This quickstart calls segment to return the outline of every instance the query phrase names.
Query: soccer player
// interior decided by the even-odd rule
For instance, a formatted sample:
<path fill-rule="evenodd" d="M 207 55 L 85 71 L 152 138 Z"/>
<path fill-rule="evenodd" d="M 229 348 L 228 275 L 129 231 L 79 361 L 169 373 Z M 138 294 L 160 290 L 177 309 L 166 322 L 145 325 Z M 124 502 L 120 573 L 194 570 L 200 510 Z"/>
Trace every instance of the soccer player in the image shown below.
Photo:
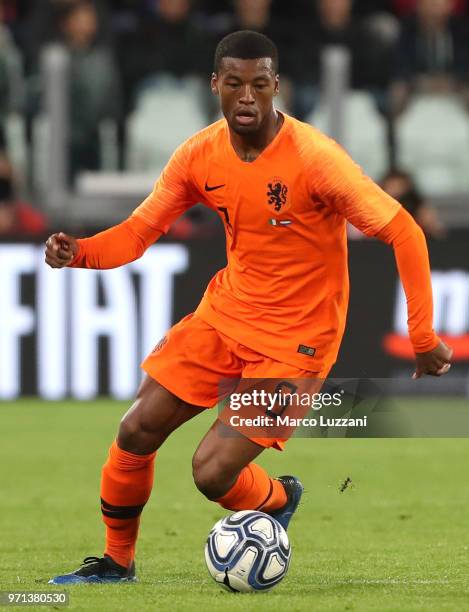
<path fill-rule="evenodd" d="M 392 245 L 408 303 L 409 334 L 416 354 L 415 379 L 426 374 L 440 376 L 450 369 L 451 351 L 432 330 L 432 297 L 428 257 L 424 235 L 407 212 L 368 178 L 337 144 L 312 127 L 276 110 L 272 102 L 279 90 L 277 49 L 270 39 L 256 32 L 240 31 L 226 36 L 217 46 L 210 89 L 220 100 L 223 118 L 190 138 L 174 152 L 150 195 L 124 222 L 92 237 L 78 240 L 63 233 L 51 235 L 46 244 L 46 262 L 52 267 L 106 269 L 124 265 L 142 256 L 183 212 L 200 201 L 217 212 L 225 225 L 228 265 L 211 280 L 197 310 L 176 324 L 141 365 L 146 373 L 135 402 L 123 418 L 102 472 L 101 507 L 106 533 L 104 557 L 88 557 L 78 570 L 52 579 L 53 583 L 134 581 L 135 577 L 134 555 L 140 516 L 152 490 L 155 456 L 167 437 L 186 421 L 218 402 L 218 385 L 222 378 L 289 379 L 325 379 L 335 361 L 344 330 L 348 297 L 346 219 L 366 234 Z M 230 510 L 255 509 L 274 515 L 286 529 L 304 490 L 297 477 L 272 478 L 254 461 L 268 446 L 282 450 L 285 440 L 222 434 L 225 425 L 217 418 L 195 451 L 193 462 L 194 484 L 209 499 Z"/>

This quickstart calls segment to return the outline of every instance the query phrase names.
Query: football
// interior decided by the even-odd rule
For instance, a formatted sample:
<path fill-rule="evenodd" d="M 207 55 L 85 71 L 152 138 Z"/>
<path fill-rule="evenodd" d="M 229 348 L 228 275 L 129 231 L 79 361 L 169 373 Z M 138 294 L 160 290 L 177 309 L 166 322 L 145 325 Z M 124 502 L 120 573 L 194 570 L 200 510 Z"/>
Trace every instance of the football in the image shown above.
<path fill-rule="evenodd" d="M 282 526 L 271 516 L 259 511 L 239 511 L 222 519 L 215 524 L 208 536 L 205 548 L 205 558 L 210 575 L 221 586 L 229 591 L 238 592 L 267 591 L 278 584 L 287 573 L 291 557 L 291 549 L 288 537 Z"/>

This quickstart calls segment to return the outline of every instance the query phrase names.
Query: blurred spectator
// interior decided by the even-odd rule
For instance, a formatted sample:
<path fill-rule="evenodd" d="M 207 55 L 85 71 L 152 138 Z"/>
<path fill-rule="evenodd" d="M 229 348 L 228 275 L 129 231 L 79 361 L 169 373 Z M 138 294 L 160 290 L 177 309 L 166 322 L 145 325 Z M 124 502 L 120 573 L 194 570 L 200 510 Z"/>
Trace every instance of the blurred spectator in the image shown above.
<path fill-rule="evenodd" d="M 35 74 L 39 71 L 40 50 L 46 43 L 55 42 L 61 39 L 60 22 L 65 11 L 74 4 L 76 0 L 36 0 L 29 4 L 29 10 L 24 23 L 20 24 L 19 33 L 22 48 L 25 58 L 26 74 Z M 109 17 L 108 0 L 89 0 L 95 9 L 98 16 L 96 38 L 98 42 L 109 42 L 111 21 Z"/>
<path fill-rule="evenodd" d="M 45 233 L 47 229 L 47 223 L 45 217 L 38 211 L 28 204 L 18 199 L 15 195 L 13 169 L 8 159 L 4 154 L 0 152 L 0 236 L 15 237 L 41 235 Z"/>
<path fill-rule="evenodd" d="M 272 0 L 234 0 L 234 22 L 232 25 L 232 30 L 242 30 L 246 29 L 260 31 L 264 31 L 268 29 L 271 23 L 271 8 Z"/>
<path fill-rule="evenodd" d="M 125 91 L 129 97 L 126 105 L 128 110 L 132 108 L 135 96 L 138 95 L 138 88 L 159 75 L 168 74 L 178 77 L 193 75 L 204 75 L 208 80 L 211 70 L 213 50 L 207 39 L 192 18 L 192 6 L 190 0 L 151 0 L 149 7 L 141 16 L 136 32 L 122 36 L 119 42 L 120 61 Z"/>
<path fill-rule="evenodd" d="M 398 169 L 393 169 L 382 180 L 381 185 L 384 191 L 400 202 L 405 209 L 410 213 L 421 227 L 427 236 L 439 239 L 444 238 L 446 234 L 446 230 L 438 217 L 437 213 L 419 192 L 411 176 L 407 173 Z"/>
<path fill-rule="evenodd" d="M 63 6 L 58 17 L 58 26 L 62 41 L 70 54 L 70 75 L 69 79 L 70 97 L 70 165 L 72 177 L 80 169 L 98 170 L 100 166 L 99 131 L 101 122 L 106 119 L 118 119 L 120 114 L 121 93 L 117 67 L 109 47 L 97 41 L 98 31 L 98 16 L 94 4 L 88 0 L 72 0 Z"/>
<path fill-rule="evenodd" d="M 446 92 L 467 82 L 469 61 L 469 34 L 466 22 L 452 15 L 454 0 L 417 0 L 417 13 L 404 21 L 396 50 L 395 82 L 392 89 L 393 109 L 396 114 L 402 110 L 412 89 L 416 89 L 422 92 L 437 93 Z"/>
<path fill-rule="evenodd" d="M 351 87 L 357 89 L 367 89 L 375 95 L 381 108 L 385 107 L 385 97 L 391 75 L 392 55 L 388 40 L 383 38 L 368 22 L 353 17 L 353 0 L 315 0 L 313 7 L 315 11 L 309 20 L 303 22 L 298 33 L 297 44 L 295 49 L 297 69 L 296 80 L 297 84 L 297 93 L 296 114 L 302 118 L 310 112 L 317 100 L 321 74 L 321 57 L 323 49 L 330 45 L 342 46 L 348 49 L 351 55 Z"/>
<path fill-rule="evenodd" d="M 263 33 L 272 39 L 276 44 L 279 50 L 279 58 L 282 66 L 281 70 L 283 75 L 287 76 L 291 75 L 293 67 L 292 65 L 294 58 L 292 47 L 295 40 L 296 24 L 292 19 L 292 17 L 284 16 L 281 21 L 276 17 L 272 10 L 272 0 L 234 0 L 234 21 L 232 25 L 232 30 L 250 29 Z"/>
<path fill-rule="evenodd" d="M 100 29 L 99 7 L 104 7 L 103 0 L 38 0 L 37 7 L 41 6 L 45 13 L 34 11 L 31 15 L 24 34 L 28 40 L 26 47 L 29 60 L 27 64 L 27 110 L 30 117 L 38 114 L 41 110 L 44 97 L 44 85 L 41 72 L 41 52 L 47 42 L 62 44 L 69 56 L 69 146 L 70 156 L 69 163 L 70 173 L 69 178 L 73 180 L 78 170 L 96 170 L 100 168 L 100 142 L 99 133 L 102 122 L 107 119 L 116 120 L 120 118 L 122 97 L 118 69 L 111 49 Z M 44 15 L 50 19 L 45 30 Z"/>

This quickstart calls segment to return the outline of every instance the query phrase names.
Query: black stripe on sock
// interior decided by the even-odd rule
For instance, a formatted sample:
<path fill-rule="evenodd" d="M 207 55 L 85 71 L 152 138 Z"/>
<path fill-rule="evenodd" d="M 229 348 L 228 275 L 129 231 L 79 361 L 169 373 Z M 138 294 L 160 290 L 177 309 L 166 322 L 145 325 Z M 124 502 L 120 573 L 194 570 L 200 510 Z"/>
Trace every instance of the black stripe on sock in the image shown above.
<path fill-rule="evenodd" d="M 143 509 L 145 504 L 138 505 L 132 506 L 115 506 L 110 504 L 101 498 L 101 511 L 104 516 L 112 518 L 123 519 L 135 518 L 139 516 Z"/>
<path fill-rule="evenodd" d="M 141 513 L 142 509 L 136 509 L 132 511 L 118 512 L 109 512 L 101 508 L 102 515 L 106 517 L 125 520 L 126 519 L 137 518 Z"/>
<path fill-rule="evenodd" d="M 269 492 L 267 496 L 261 504 L 257 506 L 254 510 L 260 510 L 269 500 L 273 492 L 273 484 L 272 479 L 269 479 L 270 487 Z"/>
<path fill-rule="evenodd" d="M 132 506 L 126 506 L 120 505 L 118 506 L 112 505 L 102 498 L 100 498 L 102 506 L 107 510 L 112 511 L 116 511 L 132 509 L 134 508 L 141 507 L 143 508 L 144 504 L 140 505 Z"/>

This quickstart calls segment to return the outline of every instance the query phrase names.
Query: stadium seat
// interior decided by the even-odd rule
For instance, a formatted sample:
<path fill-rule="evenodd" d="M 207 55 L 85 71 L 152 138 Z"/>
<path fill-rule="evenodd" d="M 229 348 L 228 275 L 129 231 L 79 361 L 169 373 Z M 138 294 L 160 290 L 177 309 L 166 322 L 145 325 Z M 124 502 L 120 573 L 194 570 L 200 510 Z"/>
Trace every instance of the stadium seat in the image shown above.
<path fill-rule="evenodd" d="M 192 78 L 178 79 L 168 76 L 157 80 L 154 84 L 143 89 L 138 97 L 135 110 L 128 119 L 126 128 L 127 140 L 125 163 L 126 169 L 139 172 L 146 171 L 157 171 L 163 168 L 176 147 L 187 138 L 208 124 L 208 119 L 204 111 L 202 86 L 198 80 Z"/>
<path fill-rule="evenodd" d="M 377 109 L 372 95 L 366 92 L 358 91 L 352 91 L 347 94 L 343 101 L 344 119 L 343 123 L 344 129 L 343 139 L 341 143 L 351 156 L 362 168 L 365 173 L 375 180 L 379 180 L 386 171 L 388 166 L 387 133 L 385 121 Z M 307 122 L 316 127 L 325 133 L 330 133 L 329 126 L 329 110 L 324 102 L 320 102 L 317 108 L 306 118 Z"/>
<path fill-rule="evenodd" d="M 396 122 L 396 137 L 397 159 L 400 166 L 413 174 L 420 190 L 427 196 L 435 196 L 461 193 L 469 191 L 469 118 L 458 98 L 453 96 L 439 95 L 416 96 Z"/>

